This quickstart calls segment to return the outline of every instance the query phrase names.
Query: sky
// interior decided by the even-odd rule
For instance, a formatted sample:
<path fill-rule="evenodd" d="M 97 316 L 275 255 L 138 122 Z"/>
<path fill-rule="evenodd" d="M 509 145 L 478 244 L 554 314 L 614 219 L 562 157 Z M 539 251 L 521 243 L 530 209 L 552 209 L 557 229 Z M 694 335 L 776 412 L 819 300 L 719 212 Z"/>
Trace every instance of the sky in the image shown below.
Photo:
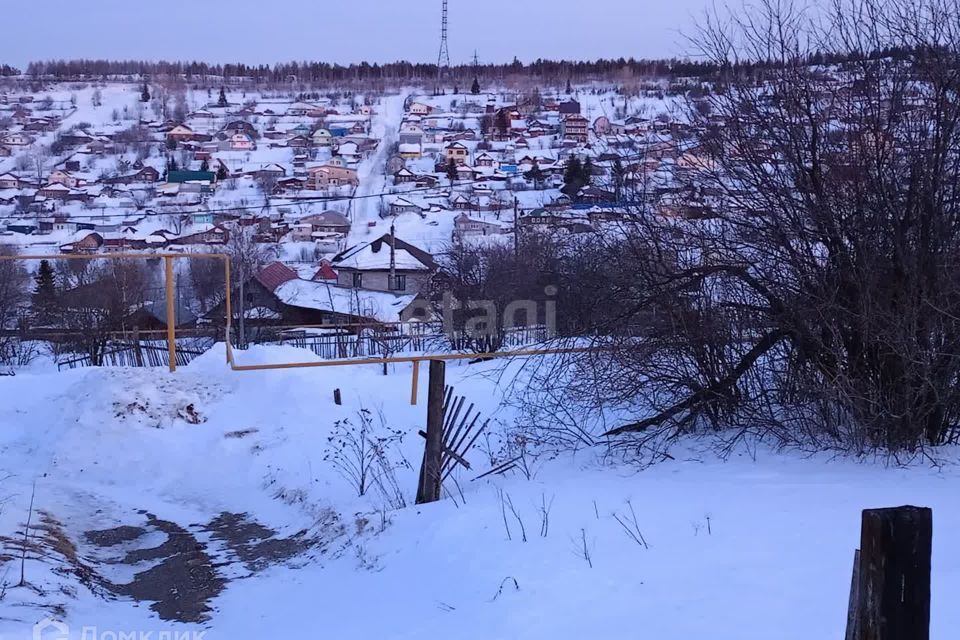
<path fill-rule="evenodd" d="M 4 22 L 17 28 L 5 29 L 0 44 L 0 61 L 23 68 L 29 61 L 60 58 L 162 59 L 173 60 L 193 59 L 214 62 L 270 63 L 293 60 L 315 60 L 344 63 L 361 61 L 386 62 L 399 59 L 435 63 L 439 49 L 441 0 L 166 0 L 161 3 L 132 2 L 128 0 L 43 0 L 41 11 L 32 2 L 13 2 L 4 9 Z M 481 62 L 508 62 L 515 56 L 526 62 L 539 58 L 590 59 L 601 57 L 670 57 L 688 52 L 683 36 L 711 0 L 450 0 L 449 39 L 452 64 L 469 62 L 476 50 Z"/>

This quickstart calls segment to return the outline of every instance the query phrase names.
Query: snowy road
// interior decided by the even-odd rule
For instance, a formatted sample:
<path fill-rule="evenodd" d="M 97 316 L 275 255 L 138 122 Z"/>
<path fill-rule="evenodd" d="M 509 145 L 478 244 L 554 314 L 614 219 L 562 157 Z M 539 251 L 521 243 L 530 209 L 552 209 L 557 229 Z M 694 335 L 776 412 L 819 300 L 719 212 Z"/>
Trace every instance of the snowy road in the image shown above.
<path fill-rule="evenodd" d="M 368 196 L 384 192 L 386 188 L 385 166 L 389 156 L 390 150 L 398 138 L 400 125 L 404 111 L 404 104 L 410 91 L 402 91 L 401 93 L 384 97 L 381 103 L 376 108 L 376 113 L 372 118 L 370 135 L 381 140 L 374 154 L 360 163 L 358 170 L 360 185 L 356 192 L 357 199 L 351 201 L 351 211 L 353 224 L 348 245 L 364 240 L 371 234 L 370 222 L 380 222 L 379 213 L 380 199 Z"/>

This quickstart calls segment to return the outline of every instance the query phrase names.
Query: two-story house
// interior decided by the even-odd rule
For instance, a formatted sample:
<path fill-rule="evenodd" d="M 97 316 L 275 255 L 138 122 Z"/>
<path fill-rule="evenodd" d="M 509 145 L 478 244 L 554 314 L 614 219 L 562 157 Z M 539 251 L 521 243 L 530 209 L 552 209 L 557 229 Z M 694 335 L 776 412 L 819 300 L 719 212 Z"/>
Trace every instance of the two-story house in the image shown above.
<path fill-rule="evenodd" d="M 438 266 L 431 254 L 386 233 L 376 240 L 356 245 L 337 255 L 331 262 L 332 266 L 338 273 L 338 286 L 351 288 L 402 293 L 418 293 L 426 289 Z"/>

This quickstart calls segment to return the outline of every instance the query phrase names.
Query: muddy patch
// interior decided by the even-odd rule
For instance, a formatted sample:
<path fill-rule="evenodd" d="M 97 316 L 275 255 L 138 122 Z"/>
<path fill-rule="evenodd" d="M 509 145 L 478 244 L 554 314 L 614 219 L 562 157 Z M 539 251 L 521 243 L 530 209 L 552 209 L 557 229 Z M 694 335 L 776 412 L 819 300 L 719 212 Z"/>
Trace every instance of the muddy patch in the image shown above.
<path fill-rule="evenodd" d="M 322 529 L 323 537 L 310 536 L 305 530 L 286 537 L 258 522 L 247 513 L 221 513 L 207 523 L 184 526 L 146 512 L 138 512 L 132 522 L 109 528 L 86 531 L 76 540 L 70 539 L 61 523 L 47 513 L 39 512 L 39 522 L 33 525 L 27 544 L 28 556 L 51 564 L 57 574 L 71 577 L 103 599 L 128 599 L 147 604 L 163 620 L 187 623 L 201 623 L 209 620 L 213 612 L 211 603 L 231 581 L 251 576 L 269 567 L 311 557 L 313 551 L 326 552 L 326 548 L 344 533 L 337 517 Z M 18 563 L 23 547 L 22 536 L 1 537 L 0 565 Z"/>
<path fill-rule="evenodd" d="M 128 597 L 140 602 L 151 602 L 150 607 L 161 619 L 189 623 L 203 622 L 208 619 L 211 611 L 209 604 L 225 587 L 227 582 L 215 569 L 213 560 L 206 550 L 206 546 L 188 530 L 172 522 L 160 519 L 149 513 L 144 513 L 147 523 L 141 527 L 125 525 L 110 529 L 86 532 L 84 536 L 87 542 L 102 549 L 115 549 L 148 537 L 153 532 L 165 534 L 165 539 L 161 544 L 139 548 L 121 549 L 122 556 L 103 559 L 104 564 L 132 566 L 151 565 L 135 573 L 131 581 L 123 584 L 101 575 L 102 585 L 116 596 Z"/>

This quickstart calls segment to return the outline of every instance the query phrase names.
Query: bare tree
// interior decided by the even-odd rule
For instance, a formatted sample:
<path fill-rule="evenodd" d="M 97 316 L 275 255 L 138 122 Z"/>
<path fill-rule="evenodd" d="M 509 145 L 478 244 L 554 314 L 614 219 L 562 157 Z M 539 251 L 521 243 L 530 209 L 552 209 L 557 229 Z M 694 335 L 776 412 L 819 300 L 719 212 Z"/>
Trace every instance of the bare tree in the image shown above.
<path fill-rule="evenodd" d="M 609 431 L 611 435 L 716 431 L 737 436 L 754 432 L 775 436 L 782 442 L 861 450 L 911 451 L 956 439 L 960 408 L 960 200 L 956 190 L 960 180 L 960 7 L 945 0 L 835 0 L 826 11 L 810 16 L 789 2 L 767 0 L 725 21 L 709 20 L 696 40 L 720 69 L 713 91 L 692 101 L 686 115 L 695 131 L 722 122 L 702 144 L 691 184 L 715 194 L 711 218 L 698 220 L 668 219 L 639 207 L 627 227 L 619 259 L 631 263 L 634 286 L 620 289 L 616 314 L 599 318 L 605 352 L 577 359 L 579 389 L 599 403 L 630 403 L 638 419 Z"/>
<path fill-rule="evenodd" d="M 233 305 L 236 315 L 235 321 L 238 328 L 238 346 L 245 346 L 247 337 L 246 332 L 246 301 L 245 289 L 247 282 L 264 266 L 278 255 L 276 246 L 255 242 L 255 228 L 238 226 L 230 230 L 225 248 L 225 252 L 230 256 L 232 278 L 238 283 L 239 295 L 237 299 L 237 304 Z"/>

